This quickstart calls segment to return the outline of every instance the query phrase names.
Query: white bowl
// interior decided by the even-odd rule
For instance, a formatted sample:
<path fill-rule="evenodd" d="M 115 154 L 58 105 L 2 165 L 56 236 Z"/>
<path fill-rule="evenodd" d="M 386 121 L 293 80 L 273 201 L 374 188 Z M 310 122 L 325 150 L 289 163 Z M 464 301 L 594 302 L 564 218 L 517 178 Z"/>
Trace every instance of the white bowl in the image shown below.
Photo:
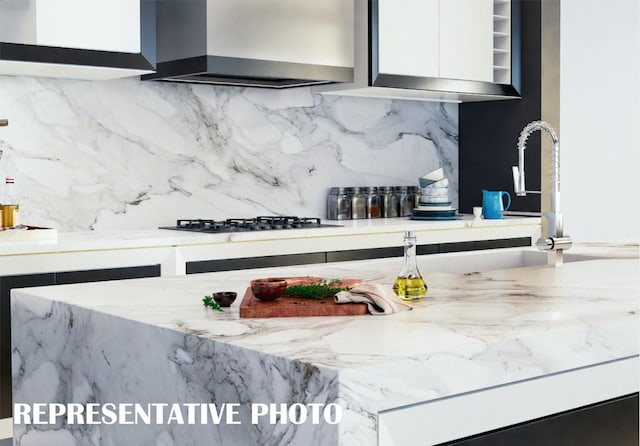
<path fill-rule="evenodd" d="M 444 173 L 442 167 L 436 170 L 428 173 L 420 177 L 419 181 L 420 187 L 426 187 L 431 184 L 437 181 L 445 179 Z"/>
<path fill-rule="evenodd" d="M 427 191 L 431 190 L 436 189 L 448 188 L 449 184 L 449 180 L 445 178 L 445 179 L 434 182 L 425 187 L 421 187 L 421 190 Z"/>
<path fill-rule="evenodd" d="M 448 196 L 440 197 L 433 197 L 421 196 L 419 200 L 419 205 L 422 206 L 429 206 L 430 204 L 437 203 L 445 203 L 450 202 Z"/>
<path fill-rule="evenodd" d="M 448 188 L 426 189 L 423 188 L 421 191 L 421 196 L 430 197 L 447 197 L 448 195 Z"/>

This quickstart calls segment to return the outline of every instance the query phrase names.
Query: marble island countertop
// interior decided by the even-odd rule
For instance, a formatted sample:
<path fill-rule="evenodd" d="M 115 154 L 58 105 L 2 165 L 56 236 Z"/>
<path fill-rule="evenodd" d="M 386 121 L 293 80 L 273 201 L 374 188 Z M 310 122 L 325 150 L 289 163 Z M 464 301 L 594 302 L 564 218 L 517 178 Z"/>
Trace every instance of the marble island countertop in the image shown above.
<path fill-rule="evenodd" d="M 304 388 L 304 401 L 338 401 L 346 410 L 339 426 L 324 426 L 314 433 L 288 425 L 288 433 L 303 444 L 376 444 L 377 414 L 392 409 L 538 378 L 635 356 L 637 372 L 639 291 L 637 246 L 634 250 L 623 249 L 613 258 L 569 262 L 559 269 L 537 266 L 455 274 L 436 272 L 438 260 L 446 255 L 418 257 L 429 287 L 429 297 L 410 311 L 387 316 L 239 319 L 238 306 L 250 278 L 283 275 L 320 275 L 326 277 L 356 277 L 391 285 L 400 266 L 398 258 L 122 281 L 14 290 L 12 301 L 14 352 L 14 388 L 16 401 L 41 401 L 44 395 L 60 395 L 60 386 L 72 391 L 82 383 L 63 383 L 59 376 L 70 368 L 82 374 L 92 389 L 83 397 L 108 402 L 124 396 L 134 383 L 139 400 L 184 401 L 199 395 L 226 401 L 291 401 Z M 225 312 L 208 311 L 201 303 L 202 296 L 217 290 L 238 291 L 239 299 Z M 247 444 L 279 444 L 268 439 L 277 425 L 233 433 L 233 438 L 244 438 Z M 218 384 L 225 389 L 215 393 L 208 385 L 213 368 L 226 377 Z M 158 375 L 149 383 L 139 382 L 140 368 Z M 92 427 L 72 433 L 77 440 L 99 428 Z M 182 433 L 193 440 L 203 433 L 193 429 Z M 483 252 L 465 254 L 481 262 Z M 220 436 L 232 435 L 220 426 Z M 120 434 L 112 431 L 110 438 L 118 440 Z M 586 247 L 582 247 L 583 254 L 595 254 Z M 158 436 L 166 426 L 158 426 Z M 607 250 L 612 258 L 616 249 Z"/>

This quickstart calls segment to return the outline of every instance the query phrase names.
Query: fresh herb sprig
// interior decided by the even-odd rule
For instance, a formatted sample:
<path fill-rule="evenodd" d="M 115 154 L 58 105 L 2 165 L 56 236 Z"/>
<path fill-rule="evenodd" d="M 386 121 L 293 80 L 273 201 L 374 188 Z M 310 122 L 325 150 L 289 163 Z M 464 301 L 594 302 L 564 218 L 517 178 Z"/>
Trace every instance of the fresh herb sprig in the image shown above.
<path fill-rule="evenodd" d="M 297 297 L 313 299 L 322 299 L 332 297 L 340 291 L 348 291 L 352 289 L 349 287 L 340 287 L 341 280 L 335 279 L 330 281 L 326 281 L 304 285 L 296 285 L 288 286 L 285 290 L 285 295 L 292 297 Z"/>
<path fill-rule="evenodd" d="M 210 296 L 209 295 L 205 295 L 202 300 L 204 306 L 218 311 L 223 311 L 219 304 Z"/>

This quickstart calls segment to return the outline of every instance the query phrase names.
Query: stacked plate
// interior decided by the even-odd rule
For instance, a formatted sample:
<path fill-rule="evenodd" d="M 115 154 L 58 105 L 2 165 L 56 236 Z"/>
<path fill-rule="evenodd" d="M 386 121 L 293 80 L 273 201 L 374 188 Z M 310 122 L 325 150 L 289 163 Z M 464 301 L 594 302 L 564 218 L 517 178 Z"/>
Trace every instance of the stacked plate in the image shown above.
<path fill-rule="evenodd" d="M 453 208 L 449 199 L 448 190 L 449 182 L 444 176 L 443 170 L 440 168 L 420 178 L 420 183 L 421 193 L 418 207 L 414 208 L 411 219 L 416 220 L 454 220 L 458 218 L 457 209 Z"/>

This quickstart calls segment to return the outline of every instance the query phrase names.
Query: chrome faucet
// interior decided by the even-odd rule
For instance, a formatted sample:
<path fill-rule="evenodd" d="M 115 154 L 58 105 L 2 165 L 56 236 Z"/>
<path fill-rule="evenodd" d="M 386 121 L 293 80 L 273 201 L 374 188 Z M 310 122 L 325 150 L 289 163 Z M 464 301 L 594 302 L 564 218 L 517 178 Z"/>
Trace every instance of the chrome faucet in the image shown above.
<path fill-rule="evenodd" d="M 563 264 L 563 251 L 569 249 L 572 244 L 571 237 L 563 235 L 563 219 L 560 209 L 559 153 L 559 141 L 557 135 L 551 126 L 543 121 L 533 121 L 525 126 L 518 139 L 519 165 L 512 167 L 515 192 L 517 196 L 524 196 L 528 193 L 542 194 L 542 191 L 527 191 L 525 184 L 525 159 L 524 152 L 528 138 L 534 131 L 541 130 L 549 136 L 553 145 L 551 155 L 551 211 L 542 214 L 547 220 L 547 234 L 539 239 L 536 243 L 538 249 L 551 252 L 549 259 L 549 264 L 557 267 Z"/>

